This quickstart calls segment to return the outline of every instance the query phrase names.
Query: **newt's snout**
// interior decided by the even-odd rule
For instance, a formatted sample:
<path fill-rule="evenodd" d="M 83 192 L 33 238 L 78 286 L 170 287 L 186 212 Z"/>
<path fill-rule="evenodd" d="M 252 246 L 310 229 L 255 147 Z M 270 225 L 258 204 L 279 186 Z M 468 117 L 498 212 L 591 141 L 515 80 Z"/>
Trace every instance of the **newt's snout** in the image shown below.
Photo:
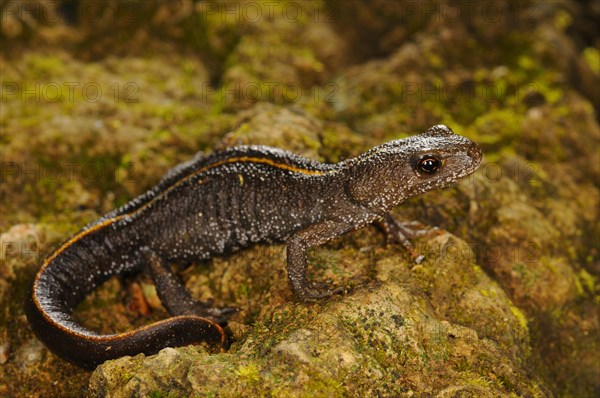
<path fill-rule="evenodd" d="M 472 141 L 470 149 L 467 151 L 468 155 L 472 160 L 472 165 L 475 170 L 478 167 L 481 162 L 482 158 L 482 152 L 480 146 L 473 142 Z"/>

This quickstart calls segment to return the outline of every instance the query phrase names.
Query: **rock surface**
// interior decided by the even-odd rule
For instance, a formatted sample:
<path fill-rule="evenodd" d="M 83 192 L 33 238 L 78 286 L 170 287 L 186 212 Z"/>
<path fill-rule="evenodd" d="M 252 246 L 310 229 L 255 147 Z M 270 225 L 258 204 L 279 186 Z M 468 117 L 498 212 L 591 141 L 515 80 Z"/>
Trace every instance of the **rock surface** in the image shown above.
<path fill-rule="evenodd" d="M 523 315 L 492 280 L 466 256 L 458 260 L 453 250 L 466 244 L 447 233 L 437 233 L 426 244 L 427 261 L 411 270 L 395 249 L 372 248 L 373 253 L 355 260 L 362 267 L 370 269 L 370 282 L 357 286 L 353 294 L 335 298 L 326 303 L 308 306 L 288 302 L 272 308 L 250 331 L 239 338 L 227 353 L 212 355 L 198 348 L 165 349 L 155 356 L 146 358 L 142 355 L 107 362 L 95 371 L 90 381 L 89 396 L 114 396 L 118 397 L 163 395 L 236 397 L 241 396 L 407 396 L 473 394 L 480 396 L 545 396 L 539 380 L 525 369 L 529 352 L 529 332 Z"/>

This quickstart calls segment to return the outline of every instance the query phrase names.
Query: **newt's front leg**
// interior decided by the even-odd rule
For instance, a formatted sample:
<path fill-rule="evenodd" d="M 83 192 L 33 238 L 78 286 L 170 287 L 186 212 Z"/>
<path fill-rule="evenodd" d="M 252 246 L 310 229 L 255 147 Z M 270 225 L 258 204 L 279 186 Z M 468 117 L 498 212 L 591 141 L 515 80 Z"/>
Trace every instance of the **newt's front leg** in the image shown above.
<path fill-rule="evenodd" d="M 312 247 L 323 244 L 332 239 L 342 235 L 354 228 L 347 224 L 331 221 L 325 221 L 308 227 L 292 236 L 287 242 L 287 264 L 288 278 L 295 295 L 303 301 L 309 301 L 321 299 L 329 297 L 334 294 L 338 294 L 343 292 L 343 288 L 339 288 L 332 290 L 325 290 L 317 288 L 307 280 L 307 250 Z"/>
<path fill-rule="evenodd" d="M 373 224 L 385 234 L 386 244 L 401 244 L 409 255 L 415 264 L 419 264 L 424 260 L 425 256 L 419 253 L 409 239 L 411 239 L 424 231 L 418 230 L 416 231 L 397 220 L 389 214 L 386 214 L 382 220 L 375 221 Z"/>

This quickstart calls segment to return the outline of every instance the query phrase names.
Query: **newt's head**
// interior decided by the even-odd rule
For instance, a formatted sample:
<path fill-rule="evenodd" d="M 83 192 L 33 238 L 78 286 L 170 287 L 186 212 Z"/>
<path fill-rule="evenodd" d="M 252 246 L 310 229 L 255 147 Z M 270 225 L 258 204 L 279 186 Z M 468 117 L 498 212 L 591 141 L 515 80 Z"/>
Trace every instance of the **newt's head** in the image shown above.
<path fill-rule="evenodd" d="M 437 125 L 428 129 L 425 133 L 403 139 L 392 141 L 376 147 L 348 163 L 351 169 L 350 192 L 355 199 L 376 211 L 387 211 L 409 198 L 433 189 L 445 187 L 473 173 L 479 166 L 482 156 L 479 146 L 468 138 L 455 134 L 445 125 Z"/>

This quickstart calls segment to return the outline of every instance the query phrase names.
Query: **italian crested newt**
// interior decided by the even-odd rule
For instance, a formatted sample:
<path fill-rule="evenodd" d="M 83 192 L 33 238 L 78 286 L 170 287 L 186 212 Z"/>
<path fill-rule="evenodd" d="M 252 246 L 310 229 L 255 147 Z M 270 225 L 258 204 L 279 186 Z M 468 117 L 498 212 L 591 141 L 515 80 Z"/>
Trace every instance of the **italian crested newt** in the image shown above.
<path fill-rule="evenodd" d="M 302 302 L 325 298 L 341 290 L 324 290 L 307 281 L 307 249 L 374 222 L 394 227 L 387 213 L 406 199 L 433 189 L 447 186 L 475 171 L 481 160 L 480 148 L 467 138 L 454 134 L 447 126 L 437 125 L 418 135 L 382 144 L 357 157 L 334 164 L 325 164 L 278 149 L 261 146 L 234 147 L 206 156 L 199 156 L 174 168 L 152 189 L 85 227 L 49 256 L 35 275 L 25 309 L 30 325 L 40 340 L 58 355 L 83 367 L 92 368 L 106 360 L 139 353 L 152 354 L 165 347 L 186 345 L 203 341 L 223 344 L 226 336 L 221 327 L 234 308 L 218 308 L 193 299 L 171 268 L 170 264 L 184 264 L 231 253 L 256 243 L 284 243 L 287 247 L 287 272 L 292 291 Z M 75 308 L 87 295 L 112 276 L 141 271 L 149 272 L 157 288 L 159 297 L 172 317 L 126 333 L 102 335 L 85 328 L 76 322 L 72 314 Z M 402 236 L 397 224 L 392 230 Z"/>

